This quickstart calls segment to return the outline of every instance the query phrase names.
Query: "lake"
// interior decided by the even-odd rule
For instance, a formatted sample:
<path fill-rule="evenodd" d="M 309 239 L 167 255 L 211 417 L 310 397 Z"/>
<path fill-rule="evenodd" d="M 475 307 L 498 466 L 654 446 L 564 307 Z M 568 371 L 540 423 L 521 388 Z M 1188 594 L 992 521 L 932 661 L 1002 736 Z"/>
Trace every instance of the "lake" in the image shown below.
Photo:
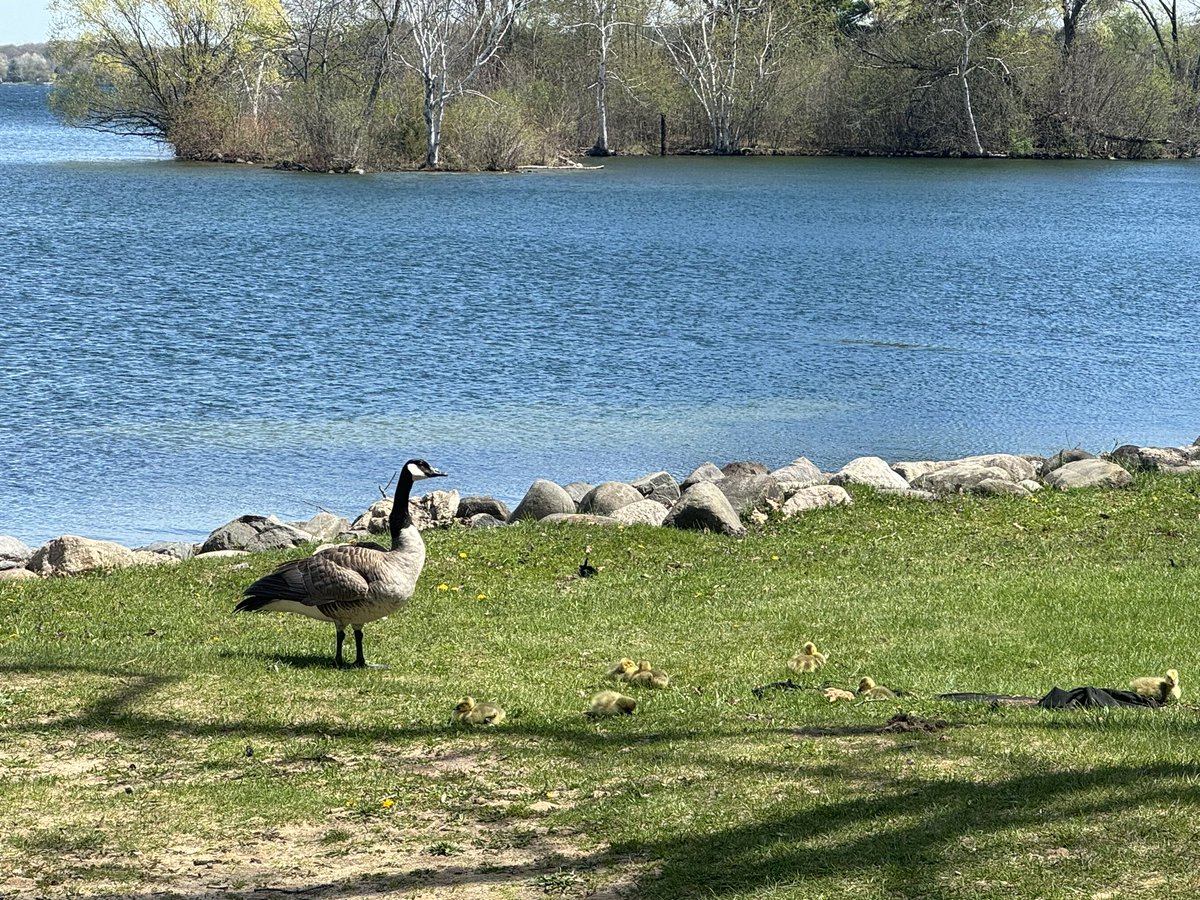
<path fill-rule="evenodd" d="M 610 159 L 601 170 L 504 175 L 306 175 L 253 166 L 181 164 L 151 142 L 63 128 L 46 111 L 47 88 L 0 84 L 0 386 L 0 531 L 35 545 L 64 532 L 141 544 L 157 538 L 195 539 L 242 512 L 306 518 L 322 507 L 353 518 L 409 456 L 423 456 L 453 475 L 442 486 L 516 501 L 537 476 L 560 481 L 630 479 L 664 467 L 681 477 L 706 460 L 757 459 L 775 467 L 803 454 L 827 470 L 865 453 L 896 460 L 999 451 L 1050 453 L 1062 447 L 1189 443 L 1200 433 L 1197 288 L 1200 283 L 1200 163 L 744 158 Z"/>

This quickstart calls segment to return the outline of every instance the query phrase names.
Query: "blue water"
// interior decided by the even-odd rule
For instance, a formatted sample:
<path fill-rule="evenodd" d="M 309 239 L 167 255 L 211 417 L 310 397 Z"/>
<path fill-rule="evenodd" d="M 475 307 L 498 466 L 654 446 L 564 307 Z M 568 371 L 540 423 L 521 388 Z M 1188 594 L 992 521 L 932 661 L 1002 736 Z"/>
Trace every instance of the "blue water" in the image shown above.
<path fill-rule="evenodd" d="M 197 537 L 245 511 L 305 519 L 320 507 L 354 517 L 405 459 L 418 454 L 453 474 L 445 486 L 517 500 L 534 478 L 599 481 L 746 457 L 777 465 L 803 454 L 829 470 L 864 452 L 895 459 L 957 456 L 980 451 L 1050 452 L 1064 445 L 1185 444 L 1200 434 L 1197 287 L 1200 283 L 1200 163 L 790 159 L 616 159 L 599 171 L 510 175 L 396 174 L 338 177 L 180 163 L 149 142 L 62 128 L 46 112 L 44 87 L 2 85 L 0 91 L 0 529 L 34 545 L 63 532 L 141 543 L 160 537 Z"/>

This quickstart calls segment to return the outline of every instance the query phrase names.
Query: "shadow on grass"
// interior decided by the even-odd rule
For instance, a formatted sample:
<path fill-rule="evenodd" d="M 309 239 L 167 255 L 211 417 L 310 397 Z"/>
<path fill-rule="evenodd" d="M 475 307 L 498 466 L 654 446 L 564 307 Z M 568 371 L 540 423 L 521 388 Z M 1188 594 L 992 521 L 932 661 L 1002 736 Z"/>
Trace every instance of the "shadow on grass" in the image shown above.
<path fill-rule="evenodd" d="M 937 897 L 955 894 L 949 878 L 957 867 L 968 868 L 961 840 L 984 841 L 995 832 L 1016 832 L 1044 842 L 1035 849 L 1050 850 L 1048 830 L 1092 817 L 1127 814 L 1140 806 L 1158 804 L 1172 808 L 1200 805 L 1199 765 L 1160 764 L 1145 766 L 1105 766 L 1016 776 L 987 782 L 948 780 L 905 782 L 903 789 L 883 796 L 860 796 L 780 816 L 761 816 L 759 821 L 695 835 L 638 845 L 637 849 L 661 860 L 661 874 L 646 887 L 645 896 L 684 896 L 703 885 L 704 895 L 715 897 L 801 883 L 811 879 L 856 877 L 884 883 L 886 891 L 904 896 Z M 1000 877 L 1012 877 L 1013 848 L 1009 844 Z M 832 768 L 826 775 L 835 779 L 841 775 Z"/>

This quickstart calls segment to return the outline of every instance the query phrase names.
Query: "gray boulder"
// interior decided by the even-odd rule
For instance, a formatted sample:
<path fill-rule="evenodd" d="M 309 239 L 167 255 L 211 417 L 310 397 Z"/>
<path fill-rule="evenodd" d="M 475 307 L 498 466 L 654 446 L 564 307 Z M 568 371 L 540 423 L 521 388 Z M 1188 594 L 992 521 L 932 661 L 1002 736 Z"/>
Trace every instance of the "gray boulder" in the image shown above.
<path fill-rule="evenodd" d="M 939 494 L 945 494 L 972 491 L 984 481 L 1005 481 L 1015 484 L 1006 469 L 972 462 L 964 461 L 953 465 L 936 469 L 919 476 L 911 482 L 911 487 Z"/>
<path fill-rule="evenodd" d="M 594 485 L 584 482 L 572 482 L 564 486 L 564 489 L 576 505 L 576 512 L 578 507 L 584 496 L 593 489 Z"/>
<path fill-rule="evenodd" d="M 1064 464 L 1085 459 L 1095 459 L 1096 455 L 1080 448 L 1064 448 L 1046 458 L 1042 465 L 1040 474 L 1044 477 Z"/>
<path fill-rule="evenodd" d="M 725 477 L 723 472 L 713 462 L 705 462 L 698 467 L 689 475 L 684 480 L 680 485 L 681 493 L 686 491 L 695 484 L 702 482 L 712 482 L 721 480 Z"/>
<path fill-rule="evenodd" d="M 244 515 L 229 522 L 214 530 L 203 543 L 200 552 L 205 553 L 218 550 L 237 549 L 245 549 L 246 545 L 261 532 L 278 522 L 274 519 L 259 515 Z"/>
<path fill-rule="evenodd" d="M 171 541 L 157 541 L 139 548 L 135 552 L 148 552 L 162 554 L 180 560 L 186 560 L 192 558 L 196 552 L 196 545 L 192 543 Z"/>
<path fill-rule="evenodd" d="M 856 458 L 848 463 L 830 477 L 829 482 L 836 485 L 857 484 L 865 485 L 881 491 L 903 491 L 910 488 L 909 483 L 882 459 L 874 456 Z"/>
<path fill-rule="evenodd" d="M 828 478 L 818 467 L 805 457 L 799 457 L 788 464 L 773 470 L 770 474 L 780 483 L 796 484 L 802 486 L 828 483 Z"/>
<path fill-rule="evenodd" d="M 350 525 L 348 519 L 326 511 L 321 511 L 305 522 L 294 522 L 290 524 L 308 533 L 315 542 L 333 541 L 338 535 L 349 529 Z"/>
<path fill-rule="evenodd" d="M 813 485 L 796 490 L 782 505 L 781 512 L 786 517 L 790 517 L 802 512 L 824 507 L 853 504 L 852 498 L 843 487 L 834 485 Z"/>
<path fill-rule="evenodd" d="M 721 467 L 721 471 L 724 476 L 728 477 L 744 475 L 764 475 L 769 474 L 769 470 L 767 466 L 762 463 L 753 461 L 735 461 L 727 463 Z"/>
<path fill-rule="evenodd" d="M 502 519 L 487 512 L 481 512 L 473 515 L 466 520 L 467 526 L 473 528 L 488 528 L 501 527 L 506 524 L 506 518 Z"/>
<path fill-rule="evenodd" d="M 0 535 L 0 570 L 24 567 L 35 551 L 17 538 L 5 535 Z"/>
<path fill-rule="evenodd" d="M 707 530 L 732 536 L 742 536 L 746 531 L 733 507 L 715 483 L 702 480 L 684 491 L 680 500 L 670 509 L 662 525 L 686 529 Z"/>
<path fill-rule="evenodd" d="M 21 566 L 4 569 L 0 569 L 0 580 L 15 580 L 36 579 L 40 577 L 37 573 L 32 571 L 27 568 Z"/>
<path fill-rule="evenodd" d="M 360 534 L 388 534 L 390 530 L 389 518 L 393 507 L 393 498 L 382 498 L 371 505 L 366 511 L 356 518 L 349 528 L 350 532 Z"/>
<path fill-rule="evenodd" d="M 1125 445 L 1118 448 L 1108 455 L 1109 459 L 1132 471 L 1144 470 L 1164 472 L 1170 474 L 1180 474 L 1200 470 L 1200 455 L 1196 446 L 1159 448 Z"/>
<path fill-rule="evenodd" d="M 1102 459 L 1088 459 L 1067 463 L 1052 472 L 1045 479 L 1048 484 L 1061 490 L 1089 487 L 1124 487 L 1132 482 L 1132 477 L 1127 470 L 1113 462 Z"/>
<path fill-rule="evenodd" d="M 617 510 L 643 499 L 642 494 L 630 484 L 614 481 L 607 481 L 595 487 L 584 496 L 578 505 L 579 513 L 608 516 Z"/>
<path fill-rule="evenodd" d="M 538 520 L 539 524 L 605 525 L 617 525 L 617 519 L 607 516 L 577 513 L 553 513 Z"/>
<path fill-rule="evenodd" d="M 769 474 L 743 474 L 727 476 L 714 484 L 725 496 L 736 513 L 740 515 L 745 515 L 754 509 L 768 505 L 769 501 L 781 499 L 782 491 L 777 480 Z"/>
<path fill-rule="evenodd" d="M 249 539 L 241 549 L 254 553 L 287 549 L 314 541 L 313 535 L 297 527 L 282 522 L 267 527 Z"/>
<path fill-rule="evenodd" d="M 664 470 L 644 476 L 632 482 L 632 486 L 639 491 L 645 499 L 655 501 L 668 508 L 678 500 L 681 494 L 680 486 L 672 475 Z"/>
<path fill-rule="evenodd" d="M 1004 478 L 985 478 L 974 484 L 970 489 L 973 493 L 993 495 L 1008 495 L 1026 497 L 1031 495 L 1031 491 L 1026 488 L 1022 482 L 1014 482 Z"/>
<path fill-rule="evenodd" d="M 1031 459 L 1013 454 L 982 454 L 950 460 L 928 461 L 903 461 L 895 463 L 891 468 L 913 486 L 924 476 L 951 468 L 974 467 L 984 467 L 1003 470 L 1005 479 L 1016 482 L 1037 477 L 1041 467 L 1040 458 Z"/>
<path fill-rule="evenodd" d="M 655 526 L 661 526 L 668 512 L 668 507 L 652 499 L 644 499 L 623 507 L 612 513 L 612 517 L 620 524 L 631 525 L 641 524 Z"/>
<path fill-rule="evenodd" d="M 95 570 L 125 567 L 135 565 L 137 561 L 132 550 L 113 542 L 101 541 L 70 535 L 64 535 L 49 542 L 36 550 L 26 566 L 31 571 L 42 576 L 67 576 Z"/>
<path fill-rule="evenodd" d="M 509 518 L 509 522 L 513 522 L 528 518 L 539 520 L 553 514 L 576 513 L 576 503 L 563 487 L 544 479 L 538 479 L 531 486 Z"/>
<path fill-rule="evenodd" d="M 508 506 L 500 500 L 490 496 L 469 496 L 460 498 L 457 514 L 459 518 L 468 520 L 480 514 L 487 514 L 500 521 L 506 521 L 511 513 Z"/>
<path fill-rule="evenodd" d="M 460 496 L 457 490 L 446 491 L 436 490 L 410 500 L 410 512 L 414 522 L 420 530 L 432 527 L 446 527 L 452 524 L 458 513 L 460 502 Z"/>

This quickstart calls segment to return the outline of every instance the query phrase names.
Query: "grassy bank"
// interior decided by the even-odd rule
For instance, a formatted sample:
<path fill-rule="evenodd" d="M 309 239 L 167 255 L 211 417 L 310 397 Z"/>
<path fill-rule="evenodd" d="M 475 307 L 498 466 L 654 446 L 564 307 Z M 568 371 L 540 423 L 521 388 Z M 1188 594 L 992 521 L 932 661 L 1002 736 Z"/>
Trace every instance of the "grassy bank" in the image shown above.
<path fill-rule="evenodd" d="M 1191 838 L 1200 793 L 1199 718 L 1191 704 L 1197 658 L 1192 606 L 1200 585 L 1200 480 L 1140 477 L 1131 490 L 921 503 L 856 493 L 856 505 L 769 524 L 740 541 L 667 529 L 544 527 L 426 533 L 430 561 L 409 609 L 367 629 L 367 655 L 389 670 L 334 671 L 332 628 L 295 617 L 231 615 L 242 587 L 285 557 L 269 555 L 0 586 L 0 896 L 77 896 L 357 896 L 389 891 L 408 897 L 644 896 L 649 897 L 1154 897 L 1200 893 L 1200 851 Z M 938 701 L 939 692 L 976 690 L 1040 696 L 1053 686 L 1118 685 L 1174 666 L 1182 672 L 1183 704 L 1157 711 L 1040 711 Z M 829 704 L 817 690 L 750 692 L 789 675 L 783 662 L 809 637 L 832 656 L 810 683 L 852 687 L 863 674 L 911 694 L 897 703 Z M 595 723 L 580 715 L 618 657 L 648 658 L 673 676 L 667 691 L 641 691 L 635 716 Z M 450 709 L 463 693 L 503 704 L 510 718 L 498 729 L 465 732 L 447 725 Z M 897 709 L 951 724 L 930 734 L 882 731 Z M 582 581 L 573 575 L 588 544 L 599 575 Z"/>

